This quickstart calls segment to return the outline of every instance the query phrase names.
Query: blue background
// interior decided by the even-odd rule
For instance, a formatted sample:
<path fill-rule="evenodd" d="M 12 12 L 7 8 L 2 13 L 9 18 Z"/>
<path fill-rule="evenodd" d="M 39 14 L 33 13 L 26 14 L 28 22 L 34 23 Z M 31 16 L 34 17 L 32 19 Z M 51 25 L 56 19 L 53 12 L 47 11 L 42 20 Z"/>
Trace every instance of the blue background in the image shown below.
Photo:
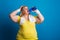
<path fill-rule="evenodd" d="M 16 40 L 16 35 L 19 28 L 19 25 L 18 24 L 13 22 L 9 17 L 9 14 L 13 11 L 17 9 L 22 5 L 25 5 L 29 7 L 30 8 L 33 6 L 35 6 L 40 10 L 43 15 L 45 19 L 43 23 L 39 24 L 36 25 L 37 30 L 38 34 L 39 40 L 60 40 L 60 0 L 0 0 L 0 40 Z"/>

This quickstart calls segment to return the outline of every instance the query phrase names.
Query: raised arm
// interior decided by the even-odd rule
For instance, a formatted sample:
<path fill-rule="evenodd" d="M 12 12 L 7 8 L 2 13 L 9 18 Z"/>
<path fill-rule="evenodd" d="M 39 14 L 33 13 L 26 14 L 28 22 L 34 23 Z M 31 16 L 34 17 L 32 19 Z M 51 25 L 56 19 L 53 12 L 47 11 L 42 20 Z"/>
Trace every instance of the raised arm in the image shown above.
<path fill-rule="evenodd" d="M 14 11 L 10 14 L 10 18 L 15 22 L 18 22 L 18 16 L 16 14 L 21 10 L 19 9 L 18 9 Z"/>
<path fill-rule="evenodd" d="M 36 12 L 38 16 L 36 18 L 36 23 L 40 23 L 44 21 L 44 18 L 40 11 L 37 9 L 33 12 Z"/>

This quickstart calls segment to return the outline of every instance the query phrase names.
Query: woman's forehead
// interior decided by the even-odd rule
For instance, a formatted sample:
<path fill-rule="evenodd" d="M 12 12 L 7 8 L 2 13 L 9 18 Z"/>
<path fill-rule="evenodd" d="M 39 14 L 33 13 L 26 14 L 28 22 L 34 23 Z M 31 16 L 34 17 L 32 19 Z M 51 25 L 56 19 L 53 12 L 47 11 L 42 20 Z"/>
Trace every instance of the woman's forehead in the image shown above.
<path fill-rule="evenodd" d="M 27 7 L 23 7 L 27 9 L 29 8 Z"/>

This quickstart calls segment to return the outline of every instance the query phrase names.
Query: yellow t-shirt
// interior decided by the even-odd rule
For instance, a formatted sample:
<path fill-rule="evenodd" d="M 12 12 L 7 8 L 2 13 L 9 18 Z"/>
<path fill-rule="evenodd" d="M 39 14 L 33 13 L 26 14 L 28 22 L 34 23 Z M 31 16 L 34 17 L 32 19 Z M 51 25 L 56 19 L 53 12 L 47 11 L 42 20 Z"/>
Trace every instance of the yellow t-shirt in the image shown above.
<path fill-rule="evenodd" d="M 36 26 L 35 28 L 35 23 L 36 19 L 31 15 L 29 15 L 29 21 L 28 21 L 23 17 L 18 16 L 18 22 L 20 26 L 20 28 L 17 34 L 17 39 L 21 40 L 28 39 L 38 39 L 37 35 Z"/>

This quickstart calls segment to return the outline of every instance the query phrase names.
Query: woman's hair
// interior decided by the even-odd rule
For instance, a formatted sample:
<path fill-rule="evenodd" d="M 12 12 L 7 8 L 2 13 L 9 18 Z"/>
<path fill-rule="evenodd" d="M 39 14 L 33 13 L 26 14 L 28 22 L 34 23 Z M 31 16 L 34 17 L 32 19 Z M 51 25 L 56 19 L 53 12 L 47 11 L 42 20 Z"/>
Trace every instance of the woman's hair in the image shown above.
<path fill-rule="evenodd" d="M 26 6 L 22 6 L 21 8 L 21 12 L 23 11 L 24 7 L 28 7 Z M 21 13 L 20 16 L 24 15 Z"/>
<path fill-rule="evenodd" d="M 26 6 L 22 6 L 21 8 L 21 12 L 23 11 L 24 7 L 28 7 Z M 24 15 L 21 13 L 20 16 Z"/>
<path fill-rule="evenodd" d="M 23 11 L 24 7 L 28 7 L 26 6 L 22 6 L 21 9 L 21 11 Z"/>

